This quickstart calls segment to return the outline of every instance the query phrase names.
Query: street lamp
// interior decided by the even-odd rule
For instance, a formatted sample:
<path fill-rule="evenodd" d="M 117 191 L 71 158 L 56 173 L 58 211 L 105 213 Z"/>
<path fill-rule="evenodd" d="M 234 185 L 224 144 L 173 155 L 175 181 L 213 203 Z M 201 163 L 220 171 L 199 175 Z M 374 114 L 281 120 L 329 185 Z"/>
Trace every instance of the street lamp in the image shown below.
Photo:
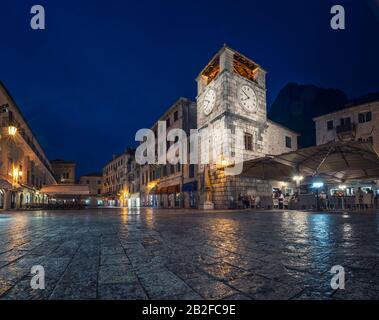
<path fill-rule="evenodd" d="M 11 175 L 13 178 L 14 183 L 18 183 L 19 182 L 19 178 L 21 178 L 23 173 L 22 172 L 22 171 L 17 168 L 13 168 L 13 173 L 12 171 Z"/>
<path fill-rule="evenodd" d="M 301 175 L 295 175 L 293 178 L 293 179 L 296 183 L 297 193 L 297 197 L 299 203 L 300 201 L 300 185 L 301 181 L 305 178 Z"/>
<path fill-rule="evenodd" d="M 295 175 L 293 178 L 293 179 L 296 183 L 298 187 L 299 186 L 301 181 L 305 178 L 304 177 L 300 175 Z"/>
<path fill-rule="evenodd" d="M 11 125 L 9 126 L 8 127 L 8 134 L 11 136 L 15 136 L 17 132 L 17 127 L 16 127 L 12 125 Z"/>

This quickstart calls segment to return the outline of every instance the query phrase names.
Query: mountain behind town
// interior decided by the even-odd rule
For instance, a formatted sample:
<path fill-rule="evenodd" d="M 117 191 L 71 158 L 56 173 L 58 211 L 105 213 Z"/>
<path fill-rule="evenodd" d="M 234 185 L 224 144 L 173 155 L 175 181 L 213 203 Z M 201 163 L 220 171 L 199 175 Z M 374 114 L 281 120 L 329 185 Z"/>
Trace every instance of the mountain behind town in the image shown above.
<path fill-rule="evenodd" d="M 302 85 L 295 83 L 288 83 L 282 88 L 277 97 L 271 106 L 268 115 L 269 119 L 285 126 L 301 134 L 299 141 L 299 147 L 306 147 L 315 145 L 315 125 L 312 119 L 318 116 L 340 110 L 349 106 L 356 105 L 373 101 L 379 100 L 379 92 L 371 93 L 349 101 L 347 94 L 341 90 L 332 88 L 322 88 L 312 85 Z"/>

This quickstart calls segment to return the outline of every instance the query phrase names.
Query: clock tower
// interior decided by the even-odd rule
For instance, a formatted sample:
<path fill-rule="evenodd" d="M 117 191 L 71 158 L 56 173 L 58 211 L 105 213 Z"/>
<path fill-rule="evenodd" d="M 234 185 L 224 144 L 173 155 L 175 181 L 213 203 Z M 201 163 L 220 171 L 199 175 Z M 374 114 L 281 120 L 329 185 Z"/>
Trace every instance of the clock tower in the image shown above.
<path fill-rule="evenodd" d="M 231 202 L 236 200 L 238 190 L 233 187 L 239 185 L 244 179 L 239 176 L 226 176 L 218 164 L 224 160 L 223 148 L 228 144 L 230 149 L 227 157 L 240 159 L 243 161 L 264 156 L 268 153 L 266 148 L 267 144 L 267 134 L 266 86 L 265 81 L 266 71 L 253 61 L 234 50 L 224 45 L 201 72 L 197 78 L 198 93 L 197 98 L 197 124 L 200 136 L 199 153 L 201 159 L 209 159 L 210 165 L 199 165 L 199 181 L 205 181 L 204 174 L 209 174 L 212 187 L 212 201 L 216 208 L 228 208 Z M 204 148 L 204 140 L 208 140 L 209 148 Z M 229 135 L 221 133 L 226 129 L 231 130 Z M 237 143 L 237 132 L 240 137 L 241 143 Z M 200 204 L 205 201 L 200 198 Z M 215 155 L 214 148 L 218 150 Z"/>

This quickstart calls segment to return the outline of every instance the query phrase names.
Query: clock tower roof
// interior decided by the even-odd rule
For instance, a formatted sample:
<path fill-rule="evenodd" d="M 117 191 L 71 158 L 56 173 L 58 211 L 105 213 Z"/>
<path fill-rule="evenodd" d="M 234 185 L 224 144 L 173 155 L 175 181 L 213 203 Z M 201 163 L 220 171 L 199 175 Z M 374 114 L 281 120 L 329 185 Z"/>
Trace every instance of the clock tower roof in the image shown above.
<path fill-rule="evenodd" d="M 249 69 L 253 72 L 260 70 L 266 72 L 261 66 L 254 61 L 248 58 L 244 55 L 230 47 L 225 43 L 224 43 L 223 47 L 215 54 L 207 65 L 203 69 L 195 80 L 199 80 L 202 76 L 214 78 L 224 69 L 234 69 L 238 69 L 238 64 L 239 66 L 243 65 L 244 67 Z M 228 60 L 233 60 L 231 61 L 225 61 L 225 57 Z M 229 62 L 229 68 L 228 67 L 227 62 Z M 230 70 L 228 71 L 234 71 Z"/>

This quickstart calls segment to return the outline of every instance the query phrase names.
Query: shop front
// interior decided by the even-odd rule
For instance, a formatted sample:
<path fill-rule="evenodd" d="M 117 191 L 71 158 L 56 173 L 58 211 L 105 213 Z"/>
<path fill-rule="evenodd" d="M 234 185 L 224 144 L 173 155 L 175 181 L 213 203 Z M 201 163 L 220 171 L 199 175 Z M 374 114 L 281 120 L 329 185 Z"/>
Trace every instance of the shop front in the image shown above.
<path fill-rule="evenodd" d="M 159 207 L 164 208 L 179 208 L 183 207 L 183 197 L 180 191 L 180 186 L 179 184 L 177 185 L 173 185 L 165 187 L 162 187 L 158 188 L 157 193 L 157 201 L 159 205 Z"/>
<path fill-rule="evenodd" d="M 185 209 L 186 208 L 197 208 L 197 189 L 198 191 L 197 181 L 194 181 L 183 184 L 182 189 L 183 199 Z"/>
<path fill-rule="evenodd" d="M 141 205 L 141 201 L 140 194 L 139 192 L 137 193 L 130 194 L 128 201 L 128 208 L 139 208 Z"/>

